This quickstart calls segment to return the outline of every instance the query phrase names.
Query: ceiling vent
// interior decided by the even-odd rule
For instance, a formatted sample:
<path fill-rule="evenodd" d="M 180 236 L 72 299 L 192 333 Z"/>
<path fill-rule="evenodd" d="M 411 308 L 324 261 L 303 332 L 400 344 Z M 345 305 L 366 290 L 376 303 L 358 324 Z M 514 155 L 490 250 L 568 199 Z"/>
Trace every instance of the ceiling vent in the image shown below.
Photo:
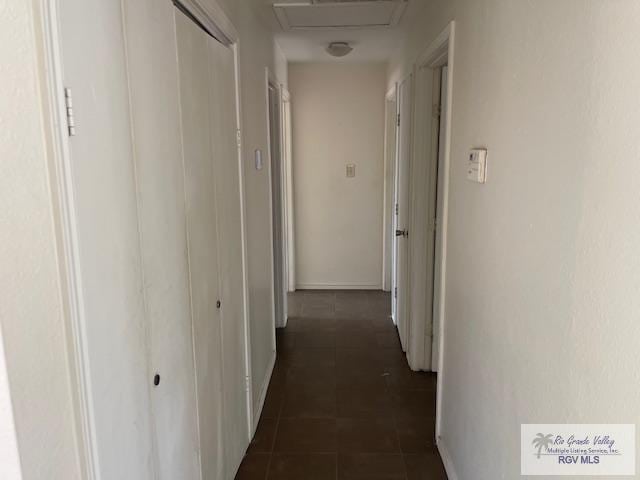
<path fill-rule="evenodd" d="M 366 28 L 386 28 L 396 26 L 400 20 L 407 5 L 407 0 L 309 0 L 292 3 L 276 3 L 273 7 L 280 24 L 284 30 L 307 30 L 330 29 Z"/>

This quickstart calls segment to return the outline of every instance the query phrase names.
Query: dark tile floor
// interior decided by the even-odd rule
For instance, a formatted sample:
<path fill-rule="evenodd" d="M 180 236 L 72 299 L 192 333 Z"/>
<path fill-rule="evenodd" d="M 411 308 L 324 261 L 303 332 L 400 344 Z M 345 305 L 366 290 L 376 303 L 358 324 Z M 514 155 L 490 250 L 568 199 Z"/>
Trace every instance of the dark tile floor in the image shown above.
<path fill-rule="evenodd" d="M 446 480 L 446 475 L 434 443 L 436 375 L 412 372 L 408 366 L 390 317 L 390 296 L 382 292 L 350 292 L 302 291 L 289 296 L 289 327 L 277 331 L 278 357 L 257 432 L 235 480 Z"/>

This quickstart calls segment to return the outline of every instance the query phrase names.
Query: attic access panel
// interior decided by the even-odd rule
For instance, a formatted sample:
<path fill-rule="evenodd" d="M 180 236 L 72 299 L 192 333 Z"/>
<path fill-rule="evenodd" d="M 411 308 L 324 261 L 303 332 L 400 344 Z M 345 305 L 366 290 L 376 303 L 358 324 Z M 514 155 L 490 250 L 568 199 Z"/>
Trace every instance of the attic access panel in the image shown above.
<path fill-rule="evenodd" d="M 354 28 L 383 28 L 397 25 L 407 5 L 407 0 L 312 0 L 307 2 L 285 3 L 276 3 L 273 7 L 280 24 L 284 30 L 304 30 Z"/>

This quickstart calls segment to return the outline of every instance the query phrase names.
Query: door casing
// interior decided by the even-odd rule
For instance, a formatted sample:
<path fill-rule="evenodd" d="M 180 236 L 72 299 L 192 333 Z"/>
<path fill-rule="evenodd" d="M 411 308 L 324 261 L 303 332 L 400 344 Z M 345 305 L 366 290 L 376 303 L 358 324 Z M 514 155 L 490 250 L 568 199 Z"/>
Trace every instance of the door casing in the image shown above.
<path fill-rule="evenodd" d="M 440 88 L 434 88 L 434 78 L 438 78 L 438 70 L 444 65 L 448 66 L 446 93 L 444 109 L 446 131 L 442 140 L 441 179 L 439 186 L 442 196 L 442 218 L 438 219 L 438 226 L 441 230 L 440 251 L 435 252 L 442 262 L 438 278 L 431 277 L 431 282 L 427 275 L 419 276 L 427 271 L 427 257 L 434 258 L 434 249 L 428 250 L 427 241 L 413 247 L 416 254 L 412 259 L 412 267 L 419 274 L 412 277 L 417 280 L 413 290 L 412 313 L 414 317 L 411 346 L 416 354 L 408 356 L 413 368 L 431 370 L 431 346 L 434 341 L 438 344 L 438 363 L 436 417 L 436 440 L 442 452 L 443 448 L 440 437 L 443 402 L 443 387 L 446 383 L 446 368 L 444 342 L 446 331 L 446 280 L 448 212 L 452 109 L 453 101 L 455 37 L 455 24 L 453 20 L 429 45 L 418 58 L 414 66 L 417 80 L 416 91 L 416 116 L 415 121 L 416 131 L 432 132 L 431 135 L 416 136 L 414 146 L 414 163 L 420 166 L 420 161 L 427 168 L 418 175 L 414 175 L 414 184 L 427 185 L 437 182 L 438 158 L 437 137 L 433 134 L 437 129 L 434 124 L 438 119 L 433 116 L 433 103 L 440 93 Z M 417 211 L 412 220 L 422 232 L 428 233 L 432 218 L 429 212 L 435 211 L 435 195 L 412 198 Z M 434 293 L 433 281 L 439 284 L 435 289 L 439 298 L 428 308 L 426 299 Z M 433 322 L 439 322 L 438 338 L 432 339 Z"/>

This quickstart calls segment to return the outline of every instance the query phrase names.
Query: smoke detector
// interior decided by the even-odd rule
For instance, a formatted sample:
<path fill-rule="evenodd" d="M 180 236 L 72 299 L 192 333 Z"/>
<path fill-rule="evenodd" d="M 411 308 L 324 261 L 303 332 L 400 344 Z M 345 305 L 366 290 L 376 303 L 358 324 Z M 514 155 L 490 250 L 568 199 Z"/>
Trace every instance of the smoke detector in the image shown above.
<path fill-rule="evenodd" d="M 332 42 L 327 46 L 326 50 L 331 56 L 338 57 L 343 57 L 353 51 L 353 47 L 351 47 L 349 43 L 345 42 Z"/>

